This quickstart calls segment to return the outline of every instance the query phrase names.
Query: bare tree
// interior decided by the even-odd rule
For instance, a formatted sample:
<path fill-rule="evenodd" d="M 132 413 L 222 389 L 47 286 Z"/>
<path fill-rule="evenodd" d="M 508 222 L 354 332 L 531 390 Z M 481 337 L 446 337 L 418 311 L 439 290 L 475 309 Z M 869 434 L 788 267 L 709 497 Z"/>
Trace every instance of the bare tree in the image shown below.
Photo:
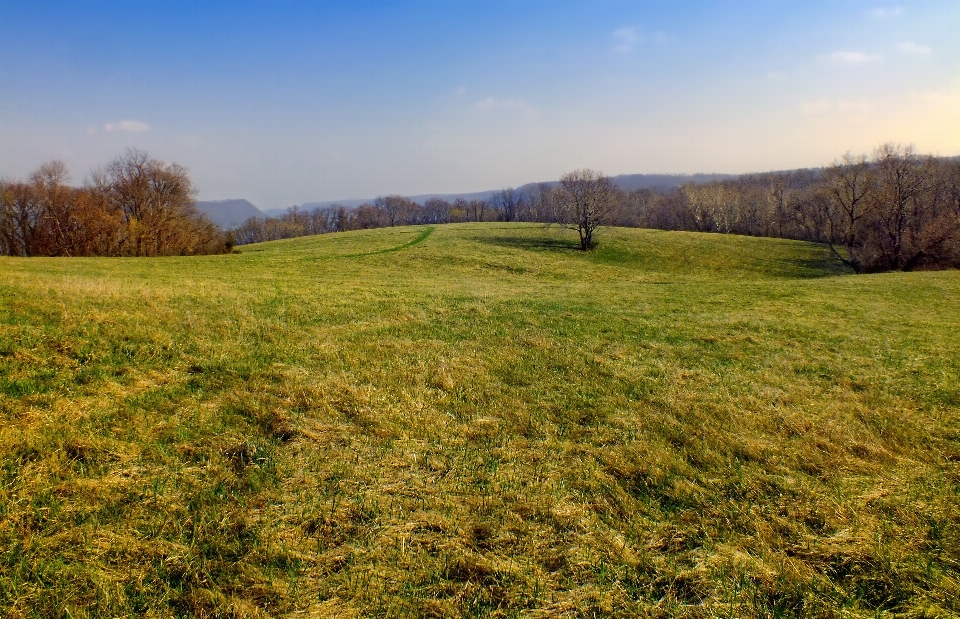
<path fill-rule="evenodd" d="M 94 172 L 94 184 L 105 198 L 109 207 L 122 215 L 125 229 L 122 244 L 122 254 L 140 256 L 203 253 L 209 250 L 203 246 L 215 231 L 211 223 L 197 212 L 194 199 L 195 191 L 186 169 L 176 164 L 169 165 L 151 158 L 144 152 L 132 149 L 115 160 L 105 169 Z"/>
<path fill-rule="evenodd" d="M 848 152 L 841 161 L 824 170 L 822 188 L 826 198 L 817 202 L 824 210 L 819 220 L 819 239 L 829 247 L 833 255 L 860 273 L 868 261 L 865 251 L 866 247 L 865 222 L 872 205 L 868 198 L 874 189 L 874 180 L 865 156 L 854 157 Z"/>
<path fill-rule="evenodd" d="M 353 216 L 354 222 L 354 227 L 361 229 L 376 228 L 385 227 L 388 223 L 388 213 L 386 209 L 365 203 L 354 210 Z"/>
<path fill-rule="evenodd" d="M 596 229 L 605 223 L 615 208 L 615 189 L 611 179 L 601 173 L 587 169 L 583 169 L 565 174 L 560 178 L 560 186 L 562 190 L 565 219 L 564 223 L 569 227 L 578 231 L 582 251 L 593 247 L 593 237 Z"/>
<path fill-rule="evenodd" d="M 72 221 L 73 189 L 67 185 L 69 174 L 65 163 L 59 160 L 45 163 L 31 175 L 30 182 L 33 189 L 43 232 L 47 238 L 44 253 L 67 255 L 77 255 L 76 235 L 72 234 L 74 226 Z"/>
<path fill-rule="evenodd" d="M 467 203 L 467 211 L 469 214 L 469 218 L 477 222 L 484 221 L 488 205 L 487 201 L 474 199 Z"/>
<path fill-rule="evenodd" d="M 935 165 L 932 157 L 922 158 L 915 154 L 912 146 L 894 145 L 889 143 L 880 146 L 875 152 L 874 161 L 877 190 L 874 195 L 877 218 L 878 243 L 880 251 L 879 264 L 887 268 L 902 269 L 920 260 L 925 253 L 921 238 L 936 196 L 931 193 L 932 183 L 935 179 Z"/>
<path fill-rule="evenodd" d="M 417 205 L 407 198 L 399 195 L 391 195 L 384 197 L 378 197 L 374 202 L 373 206 L 383 212 L 385 216 L 387 226 L 396 226 L 411 223 L 410 219 L 417 210 Z"/>
<path fill-rule="evenodd" d="M 461 222 L 468 221 L 470 211 L 469 204 L 464 198 L 457 198 L 454 202 L 451 208 L 451 221 L 456 222 Z"/>
<path fill-rule="evenodd" d="M 493 210 L 497 212 L 498 218 L 503 221 L 517 221 L 519 212 L 523 206 L 523 196 L 511 187 L 494 193 L 491 197 L 490 204 Z"/>
<path fill-rule="evenodd" d="M 423 214 L 423 223 L 439 224 L 451 222 L 451 204 L 441 198 L 436 197 L 426 200 L 422 208 Z"/>
<path fill-rule="evenodd" d="M 42 218 L 43 214 L 37 199 L 36 193 L 30 185 L 22 182 L 11 182 L 0 185 L 0 242 L 3 246 L 4 254 L 16 256 L 30 256 L 39 254 Z"/>

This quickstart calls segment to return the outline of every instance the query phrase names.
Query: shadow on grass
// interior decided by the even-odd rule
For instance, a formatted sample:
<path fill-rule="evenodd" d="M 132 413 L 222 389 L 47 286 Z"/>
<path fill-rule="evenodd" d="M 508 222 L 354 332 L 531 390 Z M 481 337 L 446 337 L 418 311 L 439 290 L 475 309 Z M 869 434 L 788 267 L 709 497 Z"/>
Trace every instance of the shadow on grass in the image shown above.
<path fill-rule="evenodd" d="M 653 254 L 649 255 L 618 243 L 599 243 L 589 252 L 581 251 L 579 242 L 575 239 L 550 238 L 545 236 L 533 237 L 499 235 L 495 236 L 476 236 L 473 240 L 488 245 L 532 251 L 563 253 L 572 256 L 577 255 L 586 257 L 594 263 L 658 270 L 669 264 L 668 271 L 704 269 L 713 270 L 729 268 L 734 271 L 751 271 L 771 277 L 802 280 L 848 275 L 854 272 L 836 259 L 825 255 L 806 257 L 785 257 L 775 252 L 765 255 L 760 255 L 745 263 L 735 262 L 736 257 L 732 255 L 730 264 L 718 266 L 699 261 L 695 252 L 681 261 Z"/>
<path fill-rule="evenodd" d="M 705 270 L 713 272 L 752 272 L 758 275 L 786 279 L 802 280 L 841 276 L 852 274 L 853 270 L 831 256 L 824 254 L 805 257 L 795 256 L 784 256 L 784 250 L 778 250 L 763 252 L 759 245 L 754 249 L 755 253 L 742 256 L 732 252 L 723 260 L 717 261 L 708 246 L 693 248 L 682 257 L 657 255 L 655 249 L 650 252 L 640 251 L 638 247 L 631 247 L 615 242 L 611 244 L 599 245 L 589 254 L 594 262 L 618 266 L 651 269 L 665 268 L 671 271 L 686 271 Z"/>
<path fill-rule="evenodd" d="M 824 258 L 804 258 L 782 259 L 777 261 L 784 266 L 783 276 L 799 279 L 813 279 L 856 274 L 854 270 L 841 262 L 833 258 L 828 257 Z"/>
<path fill-rule="evenodd" d="M 477 236 L 474 240 L 484 244 L 517 249 L 540 251 L 567 252 L 574 251 L 582 254 L 579 241 L 552 238 L 538 237 L 496 236 Z"/>

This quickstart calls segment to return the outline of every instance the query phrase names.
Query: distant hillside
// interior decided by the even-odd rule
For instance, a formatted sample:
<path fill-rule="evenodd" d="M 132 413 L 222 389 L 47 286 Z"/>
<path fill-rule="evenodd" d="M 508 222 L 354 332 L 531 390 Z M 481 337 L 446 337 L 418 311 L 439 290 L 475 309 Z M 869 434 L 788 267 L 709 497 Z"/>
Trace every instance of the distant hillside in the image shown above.
<path fill-rule="evenodd" d="M 743 175 L 735 174 L 704 173 L 690 174 L 626 174 L 612 177 L 615 184 L 625 191 L 648 189 L 664 192 L 688 183 L 704 184 L 719 180 L 737 179 L 742 176 L 750 176 L 784 172 L 806 172 L 816 175 L 819 170 L 812 168 L 801 170 L 785 170 Z M 254 210 L 234 224 L 238 225 L 251 215 L 259 217 L 279 217 L 286 213 L 289 207 L 281 208 L 258 209 L 245 200 L 226 200 L 215 202 L 198 202 L 198 208 L 216 222 L 215 212 L 219 213 L 225 204 L 242 203 Z M 435 193 L 406 196 L 414 202 L 421 205 L 431 198 L 439 198 L 451 203 L 458 199 L 471 200 L 488 200 L 501 189 L 466 193 Z M 374 197 L 362 199 L 350 199 L 306 202 L 298 206 L 302 210 L 309 211 L 335 206 L 344 206 L 348 211 L 367 203 L 373 203 Z M 552 181 L 528 183 L 515 188 L 520 194 L 529 192 L 539 185 L 555 188 L 560 181 Z M 960 156 L 944 158 L 949 161 L 960 162 Z M 202 205 L 211 205 L 206 211 Z"/>
<path fill-rule="evenodd" d="M 487 200 L 498 190 L 488 190 L 479 192 L 450 194 L 443 194 L 435 193 L 410 196 L 405 196 L 416 203 L 422 205 L 428 200 L 435 198 L 439 198 L 447 201 L 452 202 L 458 199 L 471 200 Z M 336 205 L 345 207 L 349 209 L 358 207 L 366 203 L 372 203 L 376 198 L 370 198 L 366 199 L 356 199 L 310 202 L 302 204 L 300 208 L 306 210 L 313 210 L 319 208 L 324 208 Z M 286 211 L 283 209 L 271 209 L 266 212 L 276 211 L 279 215 Z"/>
<path fill-rule="evenodd" d="M 619 175 L 611 178 L 617 186 L 626 191 L 631 191 L 641 189 L 651 189 L 661 191 L 665 191 L 688 183 L 703 184 L 718 180 L 723 180 L 736 178 L 740 175 L 726 174 L 706 174 L 701 173 L 692 175 L 682 174 L 641 174 Z M 551 187 L 559 186 L 559 180 L 542 183 L 529 183 L 516 189 L 520 192 L 527 192 L 533 189 L 538 185 L 545 185 Z"/>
<path fill-rule="evenodd" d="M 279 217 L 286 213 L 289 207 L 287 208 L 276 208 L 262 209 L 262 212 L 266 215 L 272 217 Z M 310 205 L 314 204 L 320 204 L 318 203 L 309 203 L 300 208 L 307 210 L 312 210 L 319 207 Z M 362 204 L 362 201 L 357 205 Z"/>
<path fill-rule="evenodd" d="M 198 201 L 195 207 L 215 224 L 226 230 L 236 228 L 249 218 L 254 217 L 265 218 L 266 214 L 251 203 L 244 199 L 229 199 L 216 201 Z"/>
<path fill-rule="evenodd" d="M 612 177 L 617 186 L 627 191 L 639 189 L 653 189 L 663 191 L 689 183 L 701 184 L 719 180 L 737 178 L 739 175 L 725 174 L 631 174 Z M 487 190 L 478 192 L 445 194 L 439 193 L 421 194 L 407 197 L 416 203 L 422 205 L 429 199 L 439 198 L 451 203 L 458 199 L 468 200 L 487 200 L 500 190 Z M 365 203 L 373 203 L 374 197 L 365 199 L 354 199 L 306 202 L 300 205 L 300 209 L 308 211 L 338 205 L 350 209 L 358 207 Z M 517 191 L 523 193 L 531 191 L 538 185 L 553 187 L 558 185 L 559 181 L 540 182 L 529 183 L 516 188 Z M 287 209 L 275 208 L 263 210 L 269 216 L 279 216 L 285 213 Z"/>
<path fill-rule="evenodd" d="M 730 174 L 706 174 L 700 173 L 691 175 L 657 174 L 641 174 L 621 175 L 613 177 L 614 182 L 622 189 L 629 191 L 640 189 L 649 189 L 666 190 L 681 186 L 687 183 L 704 184 L 719 180 L 737 179 L 740 175 Z"/>

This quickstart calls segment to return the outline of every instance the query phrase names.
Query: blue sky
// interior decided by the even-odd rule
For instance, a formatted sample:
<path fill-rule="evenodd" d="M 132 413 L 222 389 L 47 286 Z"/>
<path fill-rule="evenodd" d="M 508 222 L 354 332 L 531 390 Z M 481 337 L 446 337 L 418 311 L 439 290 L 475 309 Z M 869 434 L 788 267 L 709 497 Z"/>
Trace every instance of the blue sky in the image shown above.
<path fill-rule="evenodd" d="M 466 192 L 558 178 L 564 172 L 585 166 L 611 173 L 747 172 L 826 165 L 847 151 L 868 153 L 883 141 L 913 143 L 920 152 L 960 155 L 960 2 L 928 0 L 917 2 L 781 2 L 577 1 L 315 2 L 280 0 L 269 2 L 57 2 L 0 0 L 0 178 L 22 178 L 45 161 L 59 158 L 69 165 L 76 183 L 132 146 L 189 169 L 202 199 L 244 197 L 267 209 L 311 201 L 369 197 L 390 193 Z"/>

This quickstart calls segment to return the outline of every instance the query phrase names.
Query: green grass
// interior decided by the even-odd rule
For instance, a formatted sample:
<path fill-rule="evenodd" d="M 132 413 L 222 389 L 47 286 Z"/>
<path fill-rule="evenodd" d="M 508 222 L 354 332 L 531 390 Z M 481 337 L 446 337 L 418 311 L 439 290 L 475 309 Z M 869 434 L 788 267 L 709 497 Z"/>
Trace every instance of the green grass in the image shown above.
<path fill-rule="evenodd" d="M 574 232 L 532 225 L 470 224 L 360 231 L 247 246 L 235 255 L 146 259 L 0 259 L 0 614 L 11 617 L 228 616 L 774 617 L 783 616 L 956 616 L 960 607 L 960 272 L 935 272 L 850 276 L 819 246 L 782 240 L 603 228 L 596 252 L 579 253 Z"/>

